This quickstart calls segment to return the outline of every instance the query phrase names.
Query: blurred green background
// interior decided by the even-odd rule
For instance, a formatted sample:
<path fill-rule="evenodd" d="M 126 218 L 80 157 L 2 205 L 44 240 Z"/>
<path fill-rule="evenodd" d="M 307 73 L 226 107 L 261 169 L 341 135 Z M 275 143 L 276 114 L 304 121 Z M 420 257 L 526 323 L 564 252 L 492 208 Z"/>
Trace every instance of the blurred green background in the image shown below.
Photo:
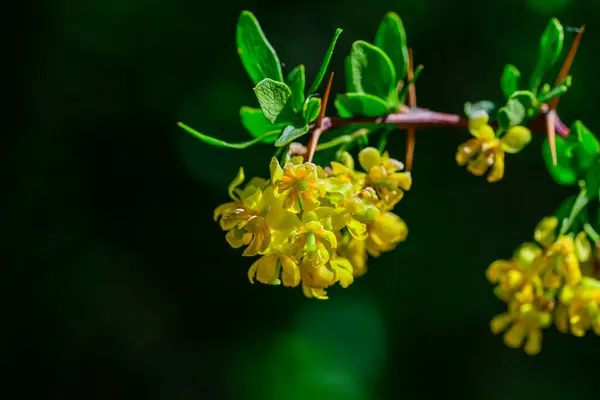
<path fill-rule="evenodd" d="M 19 398 L 54 399 L 332 399 L 363 400 L 436 398 L 487 399 L 564 399 L 593 397 L 600 346 L 596 337 L 573 338 L 548 329 L 541 354 L 534 358 L 508 348 L 488 330 L 489 319 L 505 309 L 483 275 L 491 260 L 508 257 L 518 244 L 530 239 L 535 224 L 575 190 L 555 185 L 545 170 L 540 151 L 541 135 L 518 156 L 508 156 L 505 180 L 491 185 L 454 165 L 455 148 L 469 136 L 464 130 L 425 129 L 418 132 L 413 188 L 396 209 L 409 225 L 409 239 L 395 251 L 370 262 L 370 272 L 347 289 L 332 288 L 328 302 L 304 299 L 300 290 L 249 284 L 245 273 L 251 262 L 229 247 L 212 219 L 212 208 L 227 200 L 226 187 L 242 164 L 249 175 L 268 175 L 269 145 L 242 151 L 210 148 L 176 127 L 177 120 L 226 140 L 244 140 L 247 136 L 238 119 L 239 106 L 257 104 L 236 52 L 235 25 L 241 9 L 253 10 L 287 70 L 302 62 L 313 77 L 336 26 L 344 29 L 332 61 L 337 92 L 343 90 L 343 59 L 354 39 L 372 40 L 381 17 L 390 9 L 402 16 L 417 63 L 426 65 L 417 87 L 420 106 L 460 114 L 465 101 L 501 99 L 499 80 L 505 62 L 517 65 L 526 76 L 533 69 L 540 36 L 549 18 L 556 15 L 565 26 L 588 25 L 573 69 L 574 83 L 558 109 L 565 123 L 581 118 L 596 133 L 600 124 L 597 44 L 600 40 L 600 2 L 593 0 L 449 0 L 271 2 L 249 0 L 206 3 L 188 0 L 53 0 L 31 8 L 19 1 L 4 5 L 2 27 L 6 37 L 5 87 L 12 99 L 5 118 L 1 160 L 2 194 L 3 320 L 0 345 L 5 397 L 15 388 Z M 405 132 L 395 132 L 388 148 L 403 160 Z"/>

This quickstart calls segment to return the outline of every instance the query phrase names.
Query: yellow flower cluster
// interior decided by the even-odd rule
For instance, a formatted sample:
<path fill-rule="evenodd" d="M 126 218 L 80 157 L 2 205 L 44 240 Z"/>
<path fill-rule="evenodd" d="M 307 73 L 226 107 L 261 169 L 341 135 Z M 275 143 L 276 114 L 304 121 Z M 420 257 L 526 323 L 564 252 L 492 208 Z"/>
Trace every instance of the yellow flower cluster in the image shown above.
<path fill-rule="evenodd" d="M 242 168 L 228 189 L 232 201 L 215 208 L 214 217 L 226 233 L 226 239 L 233 248 L 245 247 L 243 256 L 260 256 L 249 269 L 248 276 L 252 283 L 256 280 L 265 284 L 293 287 L 302 284 L 303 293 L 308 297 L 327 299 L 326 289 L 336 283 L 345 288 L 366 271 L 367 255 L 378 256 L 383 252 L 391 250 L 407 237 L 407 228 L 403 220 L 390 211 L 401 199 L 412 183 L 410 174 L 402 171 L 402 163 L 368 146 L 359 153 L 358 160 L 364 172 L 355 170 L 353 158 L 345 152 L 340 160 L 325 168 L 303 161 L 302 157 L 294 157 L 282 166 L 275 157 L 270 162 L 270 179 L 253 178 L 240 190 L 244 177 Z"/>
<path fill-rule="evenodd" d="M 467 170 L 476 176 L 483 176 L 489 169 L 490 172 L 487 177 L 488 182 L 496 182 L 502 179 L 504 175 L 505 153 L 516 153 L 522 150 L 531 140 L 531 133 L 529 129 L 523 126 L 514 126 L 508 129 L 504 135 L 500 138 L 495 133 L 493 128 L 488 124 L 489 118 L 486 112 L 482 112 L 469 120 L 469 131 L 474 137 L 459 146 L 455 158 L 459 166 L 467 166 Z"/>
<path fill-rule="evenodd" d="M 541 352 L 542 330 L 554 323 L 558 330 L 564 333 L 570 332 L 576 336 L 583 336 L 587 330 L 593 329 L 596 334 L 600 334 L 600 285 L 598 269 L 599 258 L 597 251 L 592 251 L 592 247 L 584 231 L 574 235 L 557 235 L 558 221 L 557 217 L 546 217 L 537 225 L 534 236 L 536 243 L 524 243 L 515 252 L 510 260 L 497 260 L 490 265 L 486 272 L 487 279 L 495 285 L 495 295 L 508 304 L 508 311 L 491 319 L 491 330 L 495 334 L 505 331 L 504 342 L 508 347 L 519 348 L 524 344 L 524 349 L 527 354 L 533 355 Z"/>

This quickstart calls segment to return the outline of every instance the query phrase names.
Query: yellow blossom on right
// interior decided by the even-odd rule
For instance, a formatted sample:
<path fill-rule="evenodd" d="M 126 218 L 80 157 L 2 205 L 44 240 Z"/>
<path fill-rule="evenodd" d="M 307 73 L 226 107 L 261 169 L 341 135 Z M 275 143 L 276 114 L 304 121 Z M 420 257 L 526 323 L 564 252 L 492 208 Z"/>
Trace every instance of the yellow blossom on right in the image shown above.
<path fill-rule="evenodd" d="M 494 292 L 498 298 L 507 303 L 508 311 L 493 318 L 491 322 L 491 329 L 494 334 L 504 332 L 504 341 L 507 346 L 514 348 L 523 346 L 526 353 L 532 355 L 539 353 L 542 347 L 542 331 L 554 324 L 560 332 L 582 337 L 589 329 L 600 335 L 600 284 L 598 270 L 600 263 L 600 254 L 588 239 L 586 233 L 582 231 L 575 234 L 557 234 L 559 220 L 555 217 L 545 217 L 537 226 L 534 233 L 535 242 L 524 243 L 515 252 L 510 260 L 498 260 L 493 262 L 486 271 L 487 280 L 496 285 Z"/>
<path fill-rule="evenodd" d="M 516 153 L 522 150 L 531 140 L 531 133 L 529 129 L 523 126 L 512 126 L 499 138 L 497 134 L 489 123 L 489 115 L 483 111 L 469 119 L 468 126 L 469 131 L 474 138 L 465 142 L 459 146 L 455 157 L 456 161 L 459 166 L 465 166 L 469 172 L 476 176 L 482 176 L 488 172 L 487 178 L 488 182 L 496 182 L 502 179 L 504 175 L 505 163 L 505 153 Z"/>

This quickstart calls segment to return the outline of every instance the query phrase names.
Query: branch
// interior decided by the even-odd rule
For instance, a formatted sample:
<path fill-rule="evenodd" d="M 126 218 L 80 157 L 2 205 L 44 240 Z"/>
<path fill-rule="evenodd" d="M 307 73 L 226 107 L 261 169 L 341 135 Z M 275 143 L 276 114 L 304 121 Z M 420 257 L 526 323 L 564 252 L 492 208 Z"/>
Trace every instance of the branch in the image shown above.
<path fill-rule="evenodd" d="M 415 148 L 415 128 L 408 128 L 407 140 L 405 161 L 406 163 L 406 171 L 411 173 L 413 165 L 413 160 Z M 408 72 L 407 78 L 409 82 L 414 79 L 413 63 L 414 61 L 412 48 L 408 48 L 409 54 Z M 408 106 L 412 108 L 416 107 L 416 88 L 414 83 L 409 87 Z"/>
<path fill-rule="evenodd" d="M 333 71 L 330 75 L 329 79 L 323 98 L 322 102 L 321 109 L 317 118 L 314 130 L 313 129 L 312 135 L 307 147 L 307 151 L 305 157 L 305 161 L 312 162 L 321 133 L 324 131 L 322 128 L 327 105 L 334 75 Z"/>
<path fill-rule="evenodd" d="M 468 119 L 459 115 L 436 112 L 427 109 L 419 108 L 406 108 L 403 112 L 391 114 L 385 117 L 362 117 L 352 118 L 328 117 L 324 118 L 321 124 L 320 129 L 322 133 L 331 128 L 345 126 L 355 124 L 394 124 L 396 128 L 401 129 L 432 127 L 449 127 L 466 128 L 468 125 Z M 546 120 L 545 116 L 549 110 L 547 109 L 542 109 L 540 115 L 535 119 L 530 122 L 529 127 L 533 133 L 546 134 Z M 569 136 L 570 130 L 556 115 L 555 126 L 556 133 L 564 137 Z"/>

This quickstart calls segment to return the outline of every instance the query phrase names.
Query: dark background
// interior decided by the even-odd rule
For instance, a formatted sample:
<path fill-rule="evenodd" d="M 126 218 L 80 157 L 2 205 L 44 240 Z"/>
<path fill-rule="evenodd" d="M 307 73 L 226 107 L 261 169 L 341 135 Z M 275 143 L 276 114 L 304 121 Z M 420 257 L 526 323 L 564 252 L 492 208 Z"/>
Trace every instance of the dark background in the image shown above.
<path fill-rule="evenodd" d="M 257 104 L 236 52 L 235 25 L 241 9 L 253 10 L 287 70 L 303 62 L 312 81 L 336 26 L 344 29 L 331 65 L 338 73 L 334 89 L 343 91 L 343 59 L 355 39 L 372 41 L 380 19 L 389 9 L 401 14 L 417 61 L 426 66 L 417 86 L 419 104 L 434 110 L 461 113 L 464 101 L 501 98 L 499 79 L 505 62 L 515 63 L 526 76 L 533 70 L 540 35 L 551 15 L 570 26 L 588 25 L 573 69 L 574 85 L 559 105 L 561 117 L 568 123 L 581 118 L 593 132 L 600 123 L 598 109 L 597 44 L 600 40 L 600 2 L 593 0 L 501 0 L 305 1 L 301 2 L 164 0 L 53 0 L 33 6 L 18 2 L 3 4 L 5 88 L 9 102 L 3 124 L 1 167 L 2 187 L 1 207 L 3 289 L 0 358 L 4 371 L 3 398 L 69 399 L 408 399 L 450 397 L 465 399 L 558 399 L 592 397 L 600 348 L 595 337 L 575 338 L 547 330 L 542 353 L 534 358 L 508 348 L 489 331 L 489 320 L 504 309 L 483 274 L 491 260 L 508 257 L 518 244 L 530 239 L 535 224 L 576 189 L 554 185 L 542 162 L 539 135 L 523 153 L 508 156 L 505 179 L 493 185 L 470 175 L 454 163 L 455 147 L 469 136 L 465 130 L 425 129 L 418 132 L 413 189 L 396 209 L 410 227 L 409 238 L 396 250 L 370 262 L 370 272 L 347 289 L 333 288 L 327 302 L 304 299 L 301 290 L 248 284 L 246 272 L 251 262 L 229 247 L 212 217 L 213 207 L 227 200 L 226 187 L 241 164 L 251 175 L 267 175 L 272 148 L 264 145 L 243 151 L 210 148 L 176 127 L 177 120 L 226 140 L 246 140 L 238 115 L 239 106 Z M 390 151 L 403 160 L 405 132 L 396 132 L 390 139 Z"/>

